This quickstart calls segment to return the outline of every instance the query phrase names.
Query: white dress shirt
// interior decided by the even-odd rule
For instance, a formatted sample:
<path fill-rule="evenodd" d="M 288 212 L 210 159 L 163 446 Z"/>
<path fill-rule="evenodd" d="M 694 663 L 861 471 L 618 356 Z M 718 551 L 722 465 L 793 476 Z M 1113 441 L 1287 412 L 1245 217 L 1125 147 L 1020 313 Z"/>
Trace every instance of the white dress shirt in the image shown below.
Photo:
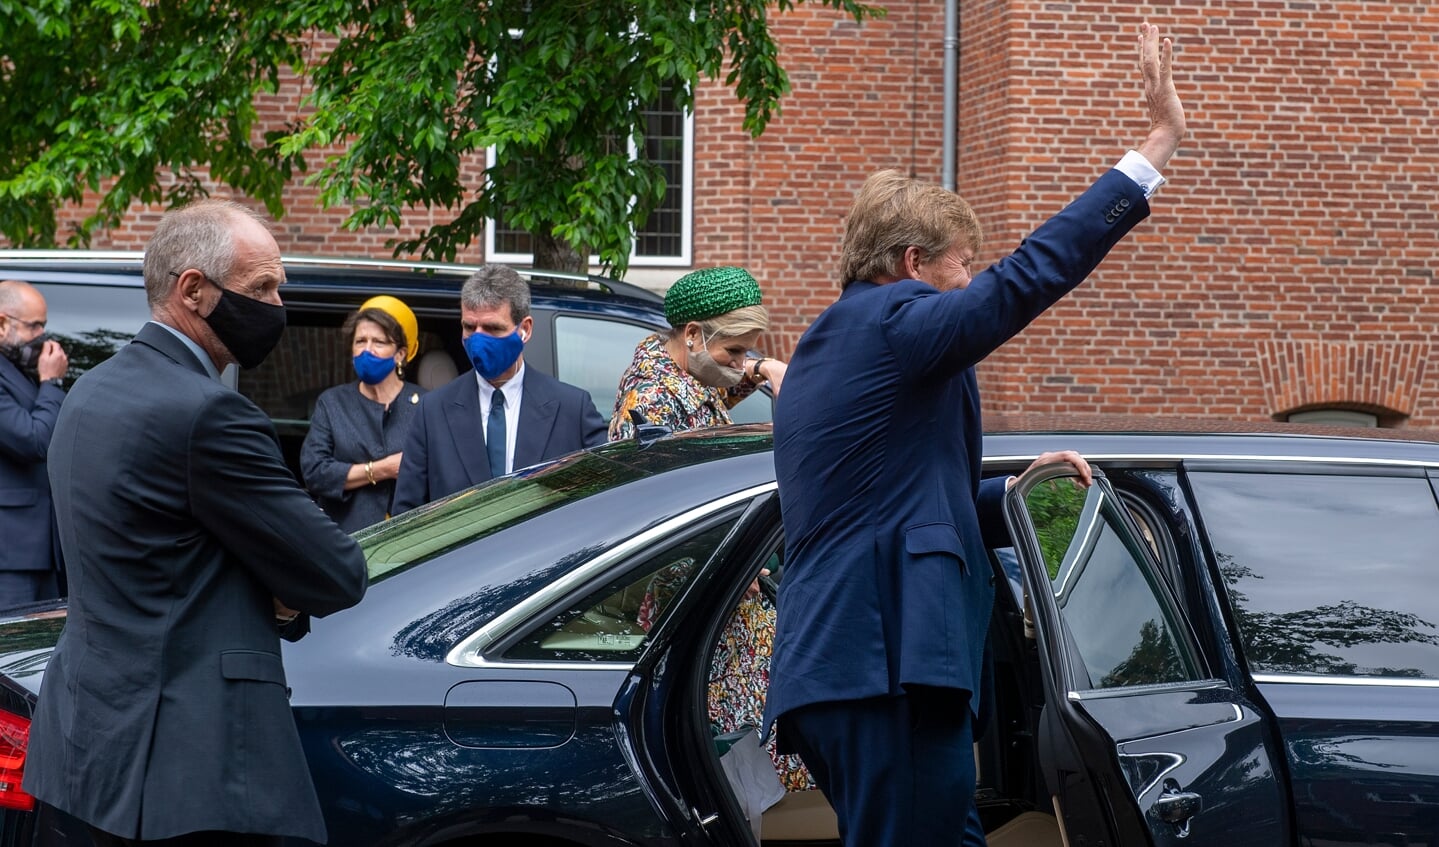
<path fill-rule="evenodd" d="M 499 390 L 504 394 L 506 422 L 506 446 L 505 473 L 514 471 L 514 460 L 523 382 L 526 368 L 522 360 L 519 369 Z M 493 395 L 496 390 L 490 383 L 476 372 L 479 393 L 480 415 L 487 442 L 489 438 L 488 421 Z"/>

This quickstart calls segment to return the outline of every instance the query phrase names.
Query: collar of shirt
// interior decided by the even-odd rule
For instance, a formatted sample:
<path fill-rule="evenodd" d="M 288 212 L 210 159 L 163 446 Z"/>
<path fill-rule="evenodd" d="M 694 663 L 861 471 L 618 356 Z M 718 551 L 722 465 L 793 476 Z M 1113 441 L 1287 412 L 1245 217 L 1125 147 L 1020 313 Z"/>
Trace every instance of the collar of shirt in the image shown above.
<path fill-rule="evenodd" d="M 511 417 L 521 404 L 523 383 L 527 365 L 521 362 L 519 369 L 499 390 L 504 394 L 507 413 L 507 417 Z M 488 415 L 495 389 L 491 384 L 476 372 L 476 377 L 479 390 L 480 410 L 482 416 Z"/>
<path fill-rule="evenodd" d="M 165 324 L 155 321 L 147 321 L 164 329 L 169 332 L 182 342 L 195 356 L 205 369 L 208 375 L 216 381 L 220 381 L 220 373 L 209 356 L 199 344 L 178 330 Z"/>

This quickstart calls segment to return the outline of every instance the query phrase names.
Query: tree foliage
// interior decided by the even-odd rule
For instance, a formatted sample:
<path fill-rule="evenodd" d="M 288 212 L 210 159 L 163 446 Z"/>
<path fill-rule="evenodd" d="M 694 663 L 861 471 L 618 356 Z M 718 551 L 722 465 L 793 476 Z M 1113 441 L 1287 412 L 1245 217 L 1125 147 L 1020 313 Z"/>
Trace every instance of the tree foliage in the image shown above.
<path fill-rule="evenodd" d="M 64 237 L 81 245 L 98 229 L 117 224 L 133 200 L 178 204 L 204 192 L 199 167 L 215 180 L 263 201 L 273 216 L 282 215 L 284 188 L 315 150 L 336 149 L 310 176 L 326 205 L 351 204 L 348 227 L 401 226 L 407 211 L 435 207 L 451 211 L 451 219 L 396 244 L 396 250 L 448 260 L 483 232 L 484 222 L 498 212 L 536 237 L 536 263 L 578 268 L 590 251 L 619 274 L 626 266 L 633 235 L 663 195 L 664 178 L 657 166 L 632 156 L 644 143 L 644 109 L 663 92 L 687 110 L 701 81 L 722 78 L 744 104 L 743 129 L 761 134 L 790 86 L 769 27 L 771 14 L 789 12 L 799 0 L 369 0 L 289 0 L 279 5 L 232 0 L 0 0 L 0 232 L 17 244 L 54 244 L 58 211 L 98 191 L 100 206 Z M 284 68 L 302 75 L 308 92 L 303 113 L 290 126 L 260 129 L 255 98 L 276 90 Z M 496 161 L 478 185 L 468 184 L 462 163 L 492 147 Z M 883 13 L 856 0 L 812 0 L 861 21 Z"/>

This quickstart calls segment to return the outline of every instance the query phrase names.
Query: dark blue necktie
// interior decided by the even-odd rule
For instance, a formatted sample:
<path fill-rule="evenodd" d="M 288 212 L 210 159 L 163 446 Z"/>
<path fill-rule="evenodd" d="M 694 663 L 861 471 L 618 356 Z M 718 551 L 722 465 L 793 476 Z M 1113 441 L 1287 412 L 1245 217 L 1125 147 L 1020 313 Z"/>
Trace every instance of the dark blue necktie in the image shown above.
<path fill-rule="evenodd" d="M 506 422 L 504 394 L 497 389 L 492 392 L 491 408 L 487 420 L 486 444 L 492 479 L 506 474 Z"/>

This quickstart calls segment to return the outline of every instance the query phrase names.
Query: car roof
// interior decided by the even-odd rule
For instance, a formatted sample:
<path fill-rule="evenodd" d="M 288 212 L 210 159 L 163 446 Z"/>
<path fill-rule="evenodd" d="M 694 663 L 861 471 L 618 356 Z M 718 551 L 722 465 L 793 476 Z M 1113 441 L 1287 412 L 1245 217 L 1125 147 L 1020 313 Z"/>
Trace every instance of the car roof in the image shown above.
<path fill-rule="evenodd" d="M 1093 460 L 1226 460 L 1269 459 L 1419 464 L 1439 469 L 1439 432 L 1420 429 L 1352 428 L 1290 423 L 1114 416 L 994 416 L 987 418 L 984 439 L 985 462 L 992 464 L 1027 463 L 1044 452 L 1072 449 Z M 733 443 L 744 443 L 743 453 L 772 449 L 771 424 L 755 424 L 695 431 L 668 436 L 625 457 L 629 465 L 656 475 L 691 465 L 724 462 L 734 454 Z M 735 490 L 757 482 L 748 474 L 732 483 Z"/>
<path fill-rule="evenodd" d="M 330 293 L 362 295 L 402 287 L 407 293 L 455 296 L 466 278 L 482 266 L 473 264 L 287 255 L 281 256 L 288 276 L 287 289 L 321 288 Z M 45 278 L 141 286 L 143 251 L 51 250 L 0 249 L 0 273 L 23 269 L 37 273 L 57 275 Z M 536 295 L 556 300 L 583 301 L 624 299 L 652 310 L 662 305 L 663 297 L 640 286 L 596 275 L 537 269 L 514 268 L 529 281 Z"/>
<path fill-rule="evenodd" d="M 1008 457 L 1029 457 L 1048 450 L 1074 449 L 1095 460 L 1106 457 L 1231 458 L 1340 459 L 1362 461 L 1400 461 L 1439 465 L 1439 431 L 1403 428 L 1364 428 L 1276 422 L 1110 415 L 1070 416 L 1013 416 L 995 415 L 985 418 L 985 460 L 998 462 Z"/>

